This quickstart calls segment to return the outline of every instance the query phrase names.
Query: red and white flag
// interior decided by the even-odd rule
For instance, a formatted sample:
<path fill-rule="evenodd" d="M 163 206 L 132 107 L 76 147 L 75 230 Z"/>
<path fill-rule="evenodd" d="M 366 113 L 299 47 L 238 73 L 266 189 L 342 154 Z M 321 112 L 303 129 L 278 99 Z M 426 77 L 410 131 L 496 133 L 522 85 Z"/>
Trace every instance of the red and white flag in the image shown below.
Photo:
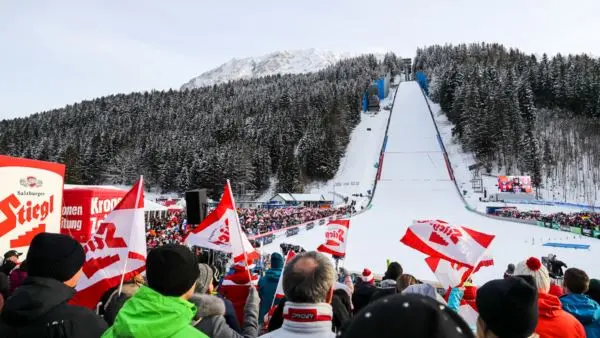
<path fill-rule="evenodd" d="M 278 281 L 278 282 L 275 294 L 274 299 L 280 299 L 284 297 L 284 294 L 282 282 L 283 279 L 281 275 Z M 285 259 L 284 268 L 291 260 L 296 254 L 294 251 L 290 250 L 287 254 Z"/>
<path fill-rule="evenodd" d="M 277 306 L 276 301 L 284 298 L 284 294 L 282 282 L 284 276 L 280 275 L 278 282 L 273 300 L 271 306 L 269 310 L 265 315 L 263 319 L 263 327 L 265 330 L 268 328 L 268 324 Z M 296 254 L 294 251 L 291 250 L 287 253 L 283 269 L 287 265 Z"/>
<path fill-rule="evenodd" d="M 490 266 L 494 265 L 493 258 L 485 253 L 475 269 L 456 263 L 452 263 L 438 257 L 427 257 L 425 260 L 428 265 L 444 289 L 463 286 L 470 276 L 478 271 L 482 267 Z"/>
<path fill-rule="evenodd" d="M 232 253 L 234 262 L 238 263 L 247 259 L 249 264 L 260 257 L 249 241 L 246 235 L 242 230 L 232 194 L 229 181 L 227 180 L 221 200 L 216 208 L 203 220 L 201 224 L 192 230 L 186 237 L 184 241 L 186 245 L 193 245 L 225 252 Z"/>
<path fill-rule="evenodd" d="M 344 257 L 346 252 L 346 245 L 350 222 L 349 220 L 333 220 L 328 223 L 328 228 L 325 233 L 325 243 L 320 245 L 317 249 L 317 251 L 331 254 L 338 257 Z"/>
<path fill-rule="evenodd" d="M 415 249 L 429 256 L 443 259 L 451 263 L 456 263 L 471 268 L 475 268 L 480 261 L 493 240 L 495 236 L 476 231 L 463 226 L 453 226 L 442 220 L 419 220 L 413 222 L 400 241 L 406 245 Z"/>
<path fill-rule="evenodd" d="M 97 231 L 83 247 L 86 254 L 86 260 L 82 268 L 83 274 L 76 287 L 77 292 L 71 301 L 72 304 L 83 306 L 94 309 L 105 292 L 112 288 L 119 286 L 122 281 L 130 280 L 136 275 L 145 270 L 145 263 L 147 254 L 146 247 L 144 212 L 143 178 L 140 178 L 120 202 L 99 226 Z"/>

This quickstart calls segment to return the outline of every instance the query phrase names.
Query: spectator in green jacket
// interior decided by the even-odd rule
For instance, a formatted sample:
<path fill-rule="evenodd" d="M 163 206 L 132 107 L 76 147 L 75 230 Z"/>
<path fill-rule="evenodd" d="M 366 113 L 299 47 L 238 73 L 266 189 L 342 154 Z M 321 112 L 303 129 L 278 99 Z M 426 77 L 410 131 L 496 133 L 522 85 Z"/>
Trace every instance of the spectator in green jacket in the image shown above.
<path fill-rule="evenodd" d="M 137 293 L 125 303 L 119 312 L 112 327 L 107 330 L 102 337 L 160 338 L 164 337 L 175 338 L 191 338 L 196 337 L 207 338 L 205 334 L 193 327 L 192 320 L 197 310 L 196 306 L 187 300 L 194 294 L 196 280 L 199 274 L 199 268 L 195 256 L 186 246 L 172 244 L 156 248 L 149 252 L 146 263 L 148 287 L 142 285 Z"/>

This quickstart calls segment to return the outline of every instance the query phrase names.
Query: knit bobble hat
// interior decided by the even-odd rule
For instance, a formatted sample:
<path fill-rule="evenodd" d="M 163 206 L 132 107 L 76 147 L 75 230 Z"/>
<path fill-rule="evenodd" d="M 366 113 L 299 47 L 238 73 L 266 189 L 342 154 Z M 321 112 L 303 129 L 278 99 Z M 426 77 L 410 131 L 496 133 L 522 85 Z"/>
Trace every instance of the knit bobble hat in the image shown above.
<path fill-rule="evenodd" d="M 371 271 L 367 268 L 365 268 L 362 273 L 361 278 L 364 282 L 370 283 L 373 284 L 374 282 L 374 277 Z"/>
<path fill-rule="evenodd" d="M 26 260 L 28 265 L 28 275 L 32 276 L 49 278 L 64 282 L 72 278 L 82 267 L 85 261 L 85 253 L 80 243 L 68 236 L 60 234 L 43 232 L 36 235 L 31 242 Z"/>
<path fill-rule="evenodd" d="M 545 293 L 549 292 L 551 285 L 551 280 L 547 269 L 541 262 L 538 258 L 534 257 L 530 257 L 525 261 L 518 263 L 515 269 L 515 275 L 528 275 L 533 277 L 535 281 L 538 291 Z"/>

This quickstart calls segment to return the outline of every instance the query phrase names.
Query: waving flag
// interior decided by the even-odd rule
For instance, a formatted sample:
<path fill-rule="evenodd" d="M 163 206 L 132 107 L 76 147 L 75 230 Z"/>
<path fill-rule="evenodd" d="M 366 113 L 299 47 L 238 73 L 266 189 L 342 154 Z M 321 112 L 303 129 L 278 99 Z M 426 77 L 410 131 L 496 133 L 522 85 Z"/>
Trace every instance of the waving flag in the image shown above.
<path fill-rule="evenodd" d="M 427 257 L 425 260 L 427 264 L 435 275 L 440 283 L 444 288 L 444 289 L 463 286 L 470 276 L 478 271 L 482 267 L 490 266 L 494 264 L 493 258 L 486 254 L 482 258 L 475 269 L 456 263 L 452 263 L 438 257 Z"/>
<path fill-rule="evenodd" d="M 76 288 L 77 292 L 70 303 L 82 306 L 94 309 L 105 292 L 120 285 L 124 280 L 128 280 L 145 270 L 146 250 L 146 242 L 144 220 L 144 203 L 143 178 L 140 178 L 110 214 L 104 220 L 99 226 L 98 230 L 84 246 L 86 254 L 86 260 L 82 268 L 83 273 Z"/>
<path fill-rule="evenodd" d="M 317 251 L 331 254 L 338 257 L 344 257 L 346 252 L 346 244 L 350 224 L 350 220 L 333 220 L 328 223 L 328 228 L 325 233 L 325 244 L 321 244 L 317 249 Z"/>
<path fill-rule="evenodd" d="M 254 260 L 258 260 L 259 256 L 250 243 L 245 233 L 242 231 L 231 190 L 229 181 L 227 181 L 221 200 L 215 210 L 204 219 L 201 224 L 191 231 L 186 237 L 184 241 L 186 245 L 195 245 L 201 247 L 217 250 L 232 254 L 234 262 L 240 262 L 247 258 L 249 264 Z"/>
<path fill-rule="evenodd" d="M 282 283 L 282 275 L 281 275 L 278 281 L 275 294 L 274 299 L 280 299 L 284 297 L 284 295 Z M 293 251 L 291 250 L 287 252 L 286 259 L 285 258 L 284 268 L 291 260 L 297 254 Z"/>
<path fill-rule="evenodd" d="M 269 310 L 265 315 L 263 319 L 263 327 L 265 330 L 268 328 L 268 324 L 279 302 L 284 297 L 283 284 L 282 286 L 283 275 L 280 275 L 278 282 L 273 300 L 271 306 Z M 291 260 L 296 254 L 294 251 L 290 250 L 287 254 L 285 259 L 284 268 Z"/>
<path fill-rule="evenodd" d="M 475 268 L 480 261 L 493 240 L 495 236 L 483 233 L 461 226 L 453 226 L 442 220 L 419 220 L 413 222 L 400 241 L 406 245 L 415 249 L 429 256 L 443 259 L 451 263 L 459 264 L 471 268 Z"/>

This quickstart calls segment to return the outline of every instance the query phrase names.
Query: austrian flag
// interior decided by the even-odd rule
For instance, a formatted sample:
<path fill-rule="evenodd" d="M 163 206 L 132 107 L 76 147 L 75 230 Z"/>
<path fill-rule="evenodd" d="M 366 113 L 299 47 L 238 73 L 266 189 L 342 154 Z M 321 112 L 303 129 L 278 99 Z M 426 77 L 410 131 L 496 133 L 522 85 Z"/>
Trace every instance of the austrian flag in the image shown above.
<path fill-rule="evenodd" d="M 325 243 L 321 245 L 317 248 L 317 251 L 330 254 L 339 257 L 344 257 L 346 252 L 347 240 L 348 233 L 350 224 L 350 220 L 333 220 L 329 222 L 328 227 L 325 233 Z"/>
<path fill-rule="evenodd" d="M 236 263 L 246 260 L 249 265 L 253 260 L 257 260 L 259 256 L 252 246 L 244 232 L 242 231 L 230 186 L 229 180 L 225 186 L 221 200 L 216 208 L 203 220 L 201 224 L 192 230 L 187 236 L 184 241 L 186 245 L 195 245 L 200 247 L 218 250 L 228 253 L 232 253 L 233 259 Z"/>
<path fill-rule="evenodd" d="M 455 263 L 468 268 L 476 268 L 493 240 L 495 236 L 476 231 L 463 226 L 453 226 L 442 220 L 417 220 L 407 229 L 406 233 L 400 241 L 406 245 L 427 255 L 436 258 L 440 258 L 451 263 Z"/>
<path fill-rule="evenodd" d="M 83 273 L 76 288 L 77 292 L 70 303 L 94 309 L 104 293 L 110 289 L 119 286 L 122 281 L 126 281 L 145 270 L 146 250 L 146 243 L 144 217 L 144 204 L 143 177 L 138 181 L 100 225 L 97 231 L 83 247 L 86 254 L 86 260 L 82 268 Z"/>

